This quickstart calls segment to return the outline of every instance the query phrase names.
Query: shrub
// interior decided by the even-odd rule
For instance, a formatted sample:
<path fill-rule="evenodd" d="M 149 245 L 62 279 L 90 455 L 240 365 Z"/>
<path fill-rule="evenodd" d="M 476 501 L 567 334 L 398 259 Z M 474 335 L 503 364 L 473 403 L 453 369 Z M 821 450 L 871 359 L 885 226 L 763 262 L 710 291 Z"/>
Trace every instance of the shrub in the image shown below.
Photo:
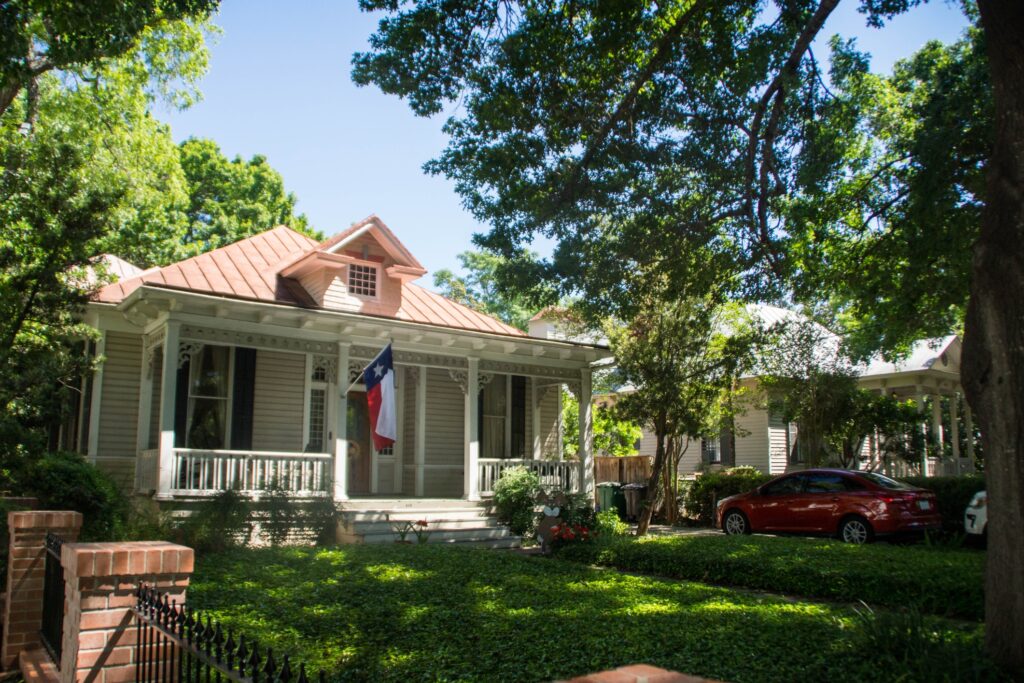
<path fill-rule="evenodd" d="M 79 511 L 83 516 L 81 539 L 85 541 L 110 540 L 119 537 L 128 511 L 127 501 L 118 487 L 108 475 L 88 462 L 79 454 L 61 451 L 48 453 L 29 466 L 27 474 L 27 486 L 31 494 L 38 498 L 40 509 Z"/>
<path fill-rule="evenodd" d="M 539 477 L 525 467 L 519 466 L 504 470 L 494 488 L 494 504 L 497 517 L 500 523 L 507 525 L 512 533 L 518 535 L 526 535 L 534 529 L 536 498 L 541 491 Z"/>
<path fill-rule="evenodd" d="M 896 546 L 885 544 L 856 546 L 829 539 L 784 538 L 759 536 L 693 535 L 649 538 L 620 537 L 594 545 L 579 544 L 563 547 L 557 558 L 612 567 L 622 570 L 722 585 L 731 585 L 801 596 L 895 607 L 915 607 L 924 612 L 980 620 L 984 617 L 984 554 L 975 551 L 919 546 Z"/>
<path fill-rule="evenodd" d="M 686 491 L 685 506 L 687 515 L 702 523 L 710 525 L 714 523 L 716 503 L 720 500 L 729 496 L 749 491 L 772 479 L 769 475 L 764 475 L 754 467 L 736 467 L 717 471 L 708 471 L 697 477 Z"/>
<path fill-rule="evenodd" d="M 931 490 L 936 494 L 936 504 L 942 517 L 944 531 L 948 533 L 964 533 L 963 523 L 964 513 L 971 499 L 977 492 L 985 489 L 985 481 L 983 476 L 977 475 L 966 476 L 920 477 L 906 477 L 901 480 L 914 486 Z"/>
<path fill-rule="evenodd" d="M 192 514 L 173 529 L 173 540 L 184 545 L 191 547 L 197 552 L 217 552 L 241 545 L 246 545 L 250 541 L 252 532 L 251 515 L 251 504 L 236 491 L 226 489 L 207 501 L 202 502 Z"/>
<path fill-rule="evenodd" d="M 598 534 L 603 537 L 610 537 L 624 535 L 629 531 L 629 524 L 619 519 L 616 509 L 607 509 L 595 514 L 595 528 Z"/>

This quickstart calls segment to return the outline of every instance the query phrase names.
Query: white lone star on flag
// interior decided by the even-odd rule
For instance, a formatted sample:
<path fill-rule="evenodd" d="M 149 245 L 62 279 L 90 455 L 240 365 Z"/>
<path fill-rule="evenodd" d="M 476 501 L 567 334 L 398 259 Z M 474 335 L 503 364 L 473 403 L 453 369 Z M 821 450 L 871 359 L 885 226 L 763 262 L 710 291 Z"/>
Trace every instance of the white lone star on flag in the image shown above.
<path fill-rule="evenodd" d="M 382 375 L 383 371 L 383 366 L 379 364 L 374 367 L 374 371 L 376 375 L 376 376 L 380 377 Z"/>

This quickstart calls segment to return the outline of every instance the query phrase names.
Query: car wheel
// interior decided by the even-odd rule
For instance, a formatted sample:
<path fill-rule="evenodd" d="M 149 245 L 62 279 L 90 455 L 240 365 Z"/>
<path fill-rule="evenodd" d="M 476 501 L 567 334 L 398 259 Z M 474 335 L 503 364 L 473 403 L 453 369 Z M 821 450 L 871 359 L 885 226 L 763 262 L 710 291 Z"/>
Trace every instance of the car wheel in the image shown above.
<path fill-rule="evenodd" d="M 723 531 L 728 535 L 738 535 L 749 534 L 750 530 L 748 521 L 744 514 L 738 510 L 730 510 L 725 514 L 722 524 Z"/>
<path fill-rule="evenodd" d="M 853 544 L 862 544 L 870 542 L 873 538 L 873 530 L 867 520 L 861 517 L 856 516 L 845 519 L 841 524 L 839 530 L 839 538 L 845 542 Z"/>

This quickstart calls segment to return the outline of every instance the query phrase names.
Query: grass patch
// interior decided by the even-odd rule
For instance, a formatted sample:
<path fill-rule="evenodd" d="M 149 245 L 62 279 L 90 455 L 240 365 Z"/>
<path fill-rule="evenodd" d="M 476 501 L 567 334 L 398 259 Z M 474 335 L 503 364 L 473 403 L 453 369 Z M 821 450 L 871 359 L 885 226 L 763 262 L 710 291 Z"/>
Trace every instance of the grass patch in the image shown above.
<path fill-rule="evenodd" d="M 638 662 L 734 682 L 826 679 L 834 682 L 871 680 L 968 680 L 997 679 L 981 654 L 982 627 L 928 617 L 922 621 L 925 640 L 931 643 L 927 658 L 873 657 L 864 653 L 872 634 L 849 608 L 761 597 L 707 585 L 655 579 L 501 552 L 433 546 L 355 546 L 326 550 L 287 548 L 231 551 L 202 557 L 189 592 L 189 602 L 235 629 L 329 672 L 329 680 L 420 681 L 535 681 L 554 680 Z"/>
<path fill-rule="evenodd" d="M 984 618 L 984 553 L 957 548 L 876 544 L 857 546 L 833 540 L 760 536 L 705 535 L 645 538 L 619 537 L 596 544 L 574 544 L 559 551 L 559 558 L 666 577 L 765 590 L 808 597 L 892 607 L 913 607 L 925 613 L 977 620 Z"/>

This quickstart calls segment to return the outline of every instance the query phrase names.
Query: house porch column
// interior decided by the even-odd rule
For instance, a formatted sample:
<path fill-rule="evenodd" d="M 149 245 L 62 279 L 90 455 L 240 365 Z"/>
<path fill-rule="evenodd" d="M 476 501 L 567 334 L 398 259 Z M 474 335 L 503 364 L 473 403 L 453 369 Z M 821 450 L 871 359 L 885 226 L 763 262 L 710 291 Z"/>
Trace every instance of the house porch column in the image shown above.
<path fill-rule="evenodd" d="M 921 476 L 928 476 L 928 437 L 927 426 L 924 420 L 924 409 L 925 395 L 919 386 L 916 392 L 915 399 L 917 411 L 920 418 L 917 428 L 923 436 L 924 446 L 921 456 Z"/>
<path fill-rule="evenodd" d="M 958 392 L 953 392 L 949 399 L 950 403 L 950 435 L 953 463 L 957 473 L 961 474 L 965 471 L 961 457 L 959 439 L 959 412 L 958 408 L 959 396 Z"/>
<path fill-rule="evenodd" d="M 168 497 L 173 485 L 173 477 L 175 434 L 175 421 L 178 365 L 180 354 L 180 322 L 173 320 L 168 320 L 165 327 L 165 335 L 161 368 L 161 386 L 159 456 L 159 468 L 157 498 Z"/>
<path fill-rule="evenodd" d="M 583 368 L 581 372 L 580 394 L 578 398 L 579 416 L 579 447 L 578 451 L 581 471 L 581 490 L 589 496 L 593 497 L 595 489 L 594 472 L 594 462 L 592 449 L 593 443 L 592 396 L 592 371 L 588 368 Z"/>
<path fill-rule="evenodd" d="M 967 472 L 974 472 L 976 468 L 974 453 L 974 435 L 973 414 L 970 406 L 965 400 L 964 411 L 964 423 L 966 434 L 966 446 L 967 468 Z"/>
<path fill-rule="evenodd" d="M 414 459 L 415 465 L 414 496 L 424 496 L 425 462 L 426 434 L 426 413 L 427 379 L 428 368 L 424 366 L 417 366 L 416 379 L 415 424 L 415 442 Z"/>
<path fill-rule="evenodd" d="M 338 501 L 348 500 L 347 485 L 348 464 L 347 415 L 347 389 L 349 385 L 348 372 L 350 344 L 346 342 L 338 342 L 338 353 L 336 375 L 336 390 L 338 394 L 336 405 L 334 459 L 333 484 L 333 500 Z"/>
<path fill-rule="evenodd" d="M 945 465 L 944 450 L 944 432 L 942 422 L 942 409 L 941 402 L 943 397 L 939 394 L 932 394 L 931 399 L 930 439 L 936 464 L 936 475 L 944 474 Z"/>
<path fill-rule="evenodd" d="M 464 419 L 464 496 L 471 501 L 480 501 L 478 464 L 479 458 L 479 406 L 478 399 L 480 387 L 479 366 L 479 358 L 469 357 L 468 362 L 466 384 L 464 395 L 465 400 Z"/>

